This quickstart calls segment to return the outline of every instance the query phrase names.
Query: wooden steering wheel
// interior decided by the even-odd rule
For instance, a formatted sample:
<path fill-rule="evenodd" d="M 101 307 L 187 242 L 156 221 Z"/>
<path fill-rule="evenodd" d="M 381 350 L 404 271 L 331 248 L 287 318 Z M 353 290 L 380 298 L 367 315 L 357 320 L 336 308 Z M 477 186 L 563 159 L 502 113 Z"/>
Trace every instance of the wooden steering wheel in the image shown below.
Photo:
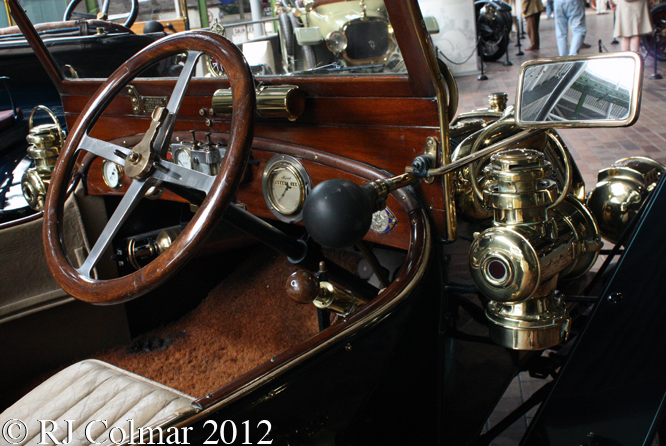
<path fill-rule="evenodd" d="M 131 0 L 131 7 L 129 13 L 110 16 L 108 15 L 110 0 L 104 0 L 101 9 L 100 14 L 102 14 L 103 20 L 113 21 L 125 19 L 125 22 L 121 24 L 126 28 L 130 28 L 138 16 L 139 6 L 138 0 Z M 98 15 L 86 13 L 81 13 L 74 10 L 81 2 L 81 0 L 73 0 L 68 4 L 63 17 L 63 21 L 68 21 L 75 17 L 82 19 L 100 19 Z"/>
<path fill-rule="evenodd" d="M 44 214 L 43 237 L 47 263 L 58 284 L 69 294 L 83 301 L 100 304 L 120 303 L 135 298 L 159 286 L 188 261 L 221 219 L 237 188 L 250 154 L 256 103 L 254 84 L 250 69 L 238 47 L 223 37 L 206 31 L 190 31 L 166 37 L 145 48 L 119 67 L 97 91 L 90 100 L 73 126 L 57 161 L 48 192 Z M 217 177 L 188 169 L 166 161 L 166 155 L 177 116 L 193 72 L 200 57 L 204 53 L 220 61 L 229 78 L 233 99 L 233 110 L 228 148 Z M 106 280 L 92 279 L 91 272 L 117 232 L 149 188 L 159 182 L 193 189 L 206 193 L 206 197 L 196 214 L 171 246 L 147 266 L 127 276 Z M 125 175 L 133 180 L 81 267 L 75 268 L 66 254 L 63 244 L 63 208 L 74 165 L 82 150 L 124 166 Z M 157 60 L 186 52 L 187 58 L 166 108 L 157 108 L 143 139 L 131 149 L 93 138 L 88 134 L 106 106 L 135 76 Z"/>

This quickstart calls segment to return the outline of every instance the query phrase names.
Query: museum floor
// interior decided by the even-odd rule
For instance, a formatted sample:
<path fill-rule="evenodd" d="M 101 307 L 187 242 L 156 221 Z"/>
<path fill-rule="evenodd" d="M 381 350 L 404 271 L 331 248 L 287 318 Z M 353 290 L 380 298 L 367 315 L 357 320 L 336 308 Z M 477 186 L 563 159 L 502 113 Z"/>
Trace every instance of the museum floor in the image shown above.
<path fill-rule="evenodd" d="M 654 61 L 650 58 L 646 63 L 640 118 L 634 126 L 627 128 L 561 130 L 560 132 L 576 160 L 585 180 L 588 191 L 595 186 L 597 172 L 619 159 L 630 156 L 648 156 L 666 165 L 666 65 L 663 61 L 657 69 L 665 76 L 664 80 L 650 80 L 649 76 L 654 72 Z M 489 80 L 478 81 L 476 75 L 457 78 L 460 95 L 459 113 L 487 106 L 487 95 L 494 92 L 508 92 L 510 105 L 514 103 L 518 73 L 522 62 L 540 57 L 553 57 L 558 55 L 553 20 L 548 20 L 543 12 L 540 23 L 541 50 L 535 52 L 523 50 L 530 44 L 527 38 L 521 40 L 524 56 L 516 56 L 517 51 L 515 35 L 509 47 L 509 54 L 512 66 L 504 67 L 503 62 L 507 59 L 484 65 Z M 511 384 L 504 397 L 489 420 L 489 428 L 513 410 L 544 384 L 543 380 L 531 378 L 527 373 L 523 373 Z M 612 45 L 613 14 L 597 15 L 595 11 L 588 8 L 586 16 L 587 26 L 586 43 L 592 44 L 591 48 L 582 50 L 580 54 L 592 54 L 598 52 L 600 39 L 608 51 L 620 51 L 620 45 Z M 496 446 L 517 445 L 537 408 L 534 408 L 491 443 Z"/>

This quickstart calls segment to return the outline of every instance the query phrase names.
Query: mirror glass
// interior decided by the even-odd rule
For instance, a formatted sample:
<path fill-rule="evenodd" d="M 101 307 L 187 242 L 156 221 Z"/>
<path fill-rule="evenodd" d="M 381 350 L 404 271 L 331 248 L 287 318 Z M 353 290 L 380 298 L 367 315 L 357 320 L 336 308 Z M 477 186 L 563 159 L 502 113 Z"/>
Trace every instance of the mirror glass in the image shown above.
<path fill-rule="evenodd" d="M 640 62 L 632 55 L 592 58 L 578 57 L 577 60 L 551 61 L 532 64 L 523 68 L 519 85 L 516 119 L 522 124 L 531 124 L 546 123 L 548 127 L 570 127 L 576 124 L 587 125 L 629 125 L 637 119 L 638 102 L 637 98 L 640 72 Z"/>

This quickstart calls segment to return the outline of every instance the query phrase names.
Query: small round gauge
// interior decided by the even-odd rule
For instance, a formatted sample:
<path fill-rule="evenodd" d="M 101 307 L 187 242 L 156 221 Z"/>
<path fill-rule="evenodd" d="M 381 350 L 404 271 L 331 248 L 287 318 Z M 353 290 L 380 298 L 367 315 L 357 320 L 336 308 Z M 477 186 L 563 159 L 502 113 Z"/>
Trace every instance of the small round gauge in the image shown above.
<path fill-rule="evenodd" d="M 279 155 L 270 159 L 264 170 L 262 180 L 264 197 L 269 208 L 276 217 L 285 222 L 299 222 L 302 218 L 302 208 L 311 184 L 309 176 L 300 162 L 291 156 Z"/>
<path fill-rule="evenodd" d="M 191 154 L 189 150 L 184 148 L 180 148 L 175 151 L 173 157 L 175 163 L 180 166 L 190 169 L 192 169 L 192 161 Z"/>
<path fill-rule="evenodd" d="M 118 190 L 123 187 L 124 173 L 123 167 L 113 162 L 108 160 L 104 160 L 102 168 L 102 173 L 103 179 L 106 185 L 112 190 Z"/>

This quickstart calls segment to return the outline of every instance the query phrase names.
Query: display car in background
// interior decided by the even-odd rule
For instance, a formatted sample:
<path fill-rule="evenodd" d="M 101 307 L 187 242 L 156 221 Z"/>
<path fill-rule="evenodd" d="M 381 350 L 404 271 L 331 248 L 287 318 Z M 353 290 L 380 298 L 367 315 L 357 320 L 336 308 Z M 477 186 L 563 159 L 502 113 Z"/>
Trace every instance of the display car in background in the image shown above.
<path fill-rule="evenodd" d="M 202 444 L 485 444 L 534 405 L 542 403 L 522 441 L 524 445 L 650 444 L 661 423 L 665 383 L 661 258 L 666 235 L 662 229 L 666 207 L 661 165 L 641 156 L 620 160 L 600 173 L 598 186 L 587 192 L 574 159 L 555 128 L 631 126 L 639 117 L 643 61 L 632 52 L 531 61 L 520 70 L 515 107 L 504 94 L 493 94 L 488 108 L 457 114 L 458 90 L 446 65 L 436 59 L 416 0 L 386 0 L 378 29 L 359 18 L 358 33 L 388 30 L 400 60 L 359 57 L 356 71 L 307 69 L 283 75 L 254 74 L 238 46 L 209 30 L 184 32 L 162 38 L 130 58 L 107 78 L 66 77 L 17 3 L 9 0 L 12 14 L 61 96 L 68 136 L 54 125 L 32 130 L 29 150 L 43 188 L 23 188 L 26 199 L 44 211 L 0 224 L 0 332 L 3 340 L 1 440 L 9 444 L 38 443 L 48 432 L 50 441 L 84 444 L 148 442 Z M 519 409 L 488 429 L 488 419 L 513 378 L 522 370 L 539 377 L 555 377 Z M 178 55 L 173 77 L 140 76 L 146 69 Z M 618 243 L 598 275 L 589 272 L 602 250 L 602 237 Z M 210 60 L 222 66 L 218 76 L 206 76 L 204 68 Z"/>

